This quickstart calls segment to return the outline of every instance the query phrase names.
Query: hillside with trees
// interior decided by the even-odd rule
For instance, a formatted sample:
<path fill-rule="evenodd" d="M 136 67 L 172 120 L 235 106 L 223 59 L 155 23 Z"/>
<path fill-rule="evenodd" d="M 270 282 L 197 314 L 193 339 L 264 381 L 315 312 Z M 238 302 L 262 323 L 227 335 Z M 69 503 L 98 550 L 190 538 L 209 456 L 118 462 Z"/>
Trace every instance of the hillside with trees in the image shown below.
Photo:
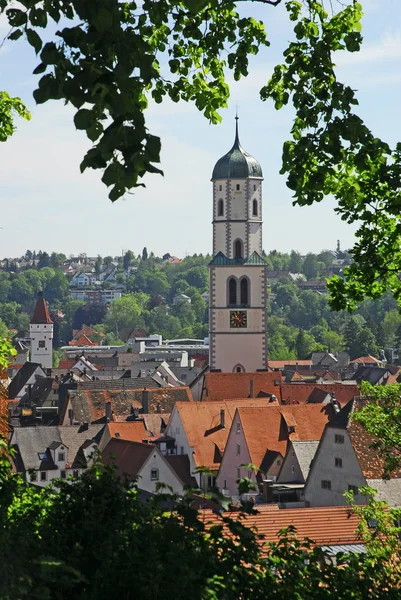
<path fill-rule="evenodd" d="M 92 271 L 96 279 L 105 268 L 115 268 L 115 281 L 98 283 L 87 288 L 93 290 L 119 288 L 123 295 L 108 304 L 82 302 L 71 298 L 71 274 L 66 267 L 72 261 L 61 254 L 27 251 L 24 257 L 2 260 L 3 269 L 0 273 L 0 332 L 4 336 L 27 330 L 37 292 L 43 289 L 55 324 L 55 348 L 66 345 L 71 338 L 73 329 L 78 329 L 84 324 L 94 326 L 98 333 L 98 342 L 104 344 L 122 344 L 133 329 L 141 330 L 147 335 L 158 333 L 166 339 L 181 338 L 193 338 L 202 339 L 208 336 L 208 266 L 210 256 L 197 255 L 172 260 L 159 258 L 145 248 L 138 256 L 130 250 L 120 257 L 81 257 L 82 264 L 76 271 Z M 305 289 L 305 283 L 321 282 L 344 268 L 351 260 L 350 255 L 338 249 L 304 256 L 293 250 L 289 253 L 280 253 L 274 250 L 264 256 L 272 279 L 268 279 L 268 303 L 269 359 L 304 359 L 315 351 L 327 350 L 335 352 L 345 350 L 353 357 L 369 354 L 377 355 L 381 349 L 392 348 L 399 349 L 401 344 L 401 318 L 397 303 L 389 292 L 377 300 L 365 299 L 353 313 L 330 310 L 329 294 Z M 186 301 L 178 297 L 182 294 L 188 297 Z"/>

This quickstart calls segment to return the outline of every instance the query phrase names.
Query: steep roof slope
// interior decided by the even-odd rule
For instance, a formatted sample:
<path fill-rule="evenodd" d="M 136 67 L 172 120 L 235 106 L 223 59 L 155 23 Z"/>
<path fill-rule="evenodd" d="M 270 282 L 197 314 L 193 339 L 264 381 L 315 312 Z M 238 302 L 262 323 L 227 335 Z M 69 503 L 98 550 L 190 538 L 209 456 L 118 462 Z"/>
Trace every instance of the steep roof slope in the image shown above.
<path fill-rule="evenodd" d="M 334 393 L 336 399 L 342 407 L 343 406 L 354 397 L 359 395 L 359 389 L 357 385 L 351 384 L 330 383 L 322 384 L 306 384 L 287 384 L 283 383 L 281 386 L 281 396 L 283 404 L 304 404 L 308 402 L 311 395 L 313 400 L 313 392 L 317 389 L 322 390 L 328 394 Z"/>
<path fill-rule="evenodd" d="M 252 464 L 260 466 L 267 450 L 273 450 L 285 455 L 289 441 L 311 441 L 320 440 L 326 425 L 334 413 L 333 409 L 331 405 L 303 405 L 281 406 L 268 405 L 263 407 L 248 408 L 239 406 L 238 412 L 250 455 Z"/>
<path fill-rule="evenodd" d="M 225 447 L 232 422 L 237 408 L 241 406 L 262 406 L 266 405 L 266 399 L 234 399 L 223 401 L 197 402 L 187 403 L 177 402 L 176 407 L 181 419 L 182 424 L 186 434 L 189 445 L 194 448 L 194 459 L 197 466 L 203 466 L 214 469 L 218 468 Z M 221 411 L 224 410 L 224 427 L 221 426 Z"/>

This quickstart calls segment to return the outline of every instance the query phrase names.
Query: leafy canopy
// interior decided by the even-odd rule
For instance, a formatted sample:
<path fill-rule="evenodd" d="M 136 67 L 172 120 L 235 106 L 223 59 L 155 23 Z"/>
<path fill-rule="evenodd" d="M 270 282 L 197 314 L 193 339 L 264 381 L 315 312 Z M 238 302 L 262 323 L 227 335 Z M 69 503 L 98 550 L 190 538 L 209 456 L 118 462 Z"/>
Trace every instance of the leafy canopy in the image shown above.
<path fill-rule="evenodd" d="M 84 1 L 24 0 L 16 6 L 9 0 L 0 0 L 0 14 L 5 13 L 12 29 L 8 39 L 26 38 L 41 60 L 34 72 L 42 77 L 34 95 L 37 104 L 53 99 L 62 99 L 77 108 L 74 119 L 76 127 L 85 131 L 93 144 L 81 163 L 82 172 L 88 167 L 103 170 L 103 181 L 110 189 L 109 197 L 113 202 L 140 183 L 145 173 L 159 173 L 161 139 L 149 132 L 144 118 L 150 98 L 159 103 L 165 99 L 191 101 L 213 123 L 220 121 L 218 110 L 226 106 L 230 91 L 224 76 L 226 69 L 232 70 L 236 80 L 248 74 L 249 57 L 269 44 L 263 23 L 251 17 L 240 18 L 234 0 L 162 0 L 139 3 L 114 0 Z M 277 65 L 270 79 L 260 92 L 262 100 L 271 99 L 278 110 L 291 102 L 296 110 L 290 139 L 284 143 L 282 170 L 294 195 L 294 203 L 304 206 L 322 201 L 329 194 L 337 200 L 337 213 L 348 223 L 360 222 L 352 255 L 354 262 L 346 269 L 345 278 L 334 277 L 329 284 L 332 308 L 352 310 L 367 296 L 377 298 L 388 288 L 401 303 L 401 282 L 398 277 L 401 263 L 401 218 L 400 203 L 401 143 L 392 148 L 374 135 L 356 112 L 357 100 L 354 90 L 337 79 L 334 52 L 359 50 L 362 42 L 361 27 L 362 5 L 354 0 L 336 4 L 338 12 L 327 12 L 323 0 L 259 0 L 268 5 L 284 5 L 294 26 L 294 37 L 284 52 L 284 64 Z M 52 41 L 43 43 L 42 32 L 51 20 L 61 24 Z"/>

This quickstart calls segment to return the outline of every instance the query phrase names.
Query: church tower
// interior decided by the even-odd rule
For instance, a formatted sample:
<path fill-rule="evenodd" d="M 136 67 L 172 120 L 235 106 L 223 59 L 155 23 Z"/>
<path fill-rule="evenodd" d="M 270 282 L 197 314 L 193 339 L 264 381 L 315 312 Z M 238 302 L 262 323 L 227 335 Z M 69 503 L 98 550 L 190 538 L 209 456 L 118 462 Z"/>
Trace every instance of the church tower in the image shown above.
<path fill-rule="evenodd" d="M 266 279 L 266 264 L 262 257 L 262 186 L 263 176 L 260 164 L 240 146 L 238 131 L 238 117 L 236 117 L 236 129 L 234 145 L 228 153 L 218 160 L 212 173 L 213 193 L 213 258 L 210 263 L 209 320 L 210 369 L 225 372 L 250 372 L 267 369 Z"/>
<path fill-rule="evenodd" d="M 31 343 L 30 360 L 32 362 L 39 363 L 44 368 L 52 368 L 53 333 L 53 323 L 50 317 L 46 302 L 43 296 L 43 292 L 39 292 L 33 316 L 29 326 Z"/>

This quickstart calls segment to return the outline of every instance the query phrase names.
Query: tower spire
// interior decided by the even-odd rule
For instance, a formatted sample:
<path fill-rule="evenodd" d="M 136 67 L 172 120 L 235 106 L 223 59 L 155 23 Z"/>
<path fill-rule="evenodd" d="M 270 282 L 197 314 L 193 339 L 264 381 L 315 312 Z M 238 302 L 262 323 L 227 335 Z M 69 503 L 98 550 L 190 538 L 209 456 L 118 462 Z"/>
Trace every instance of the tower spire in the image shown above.
<path fill-rule="evenodd" d="M 235 141 L 235 145 L 239 146 L 240 144 L 239 138 L 238 123 L 239 119 L 238 114 L 238 104 L 236 107 L 236 114 L 235 118 L 236 122 L 236 130 Z"/>

